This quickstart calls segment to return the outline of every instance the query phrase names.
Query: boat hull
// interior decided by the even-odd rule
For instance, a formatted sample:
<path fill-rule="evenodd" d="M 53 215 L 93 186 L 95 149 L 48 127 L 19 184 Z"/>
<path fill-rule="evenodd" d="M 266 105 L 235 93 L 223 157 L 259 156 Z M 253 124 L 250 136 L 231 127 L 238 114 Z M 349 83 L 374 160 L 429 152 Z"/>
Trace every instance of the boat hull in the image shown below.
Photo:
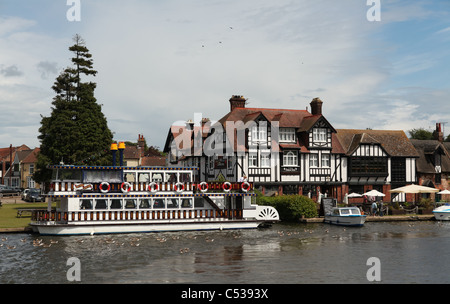
<path fill-rule="evenodd" d="M 342 226 L 351 226 L 360 227 L 364 225 L 366 219 L 366 215 L 356 215 L 340 216 L 326 215 L 324 221 L 326 223 Z"/>
<path fill-rule="evenodd" d="M 205 222 L 199 221 L 193 222 L 173 223 L 167 222 L 155 223 L 111 224 L 54 224 L 32 224 L 33 229 L 42 235 L 86 235 L 109 234 L 134 233 L 170 232 L 171 231 L 188 231 L 211 230 L 247 229 L 254 229 L 264 222 L 259 221 L 241 220 L 242 221 L 235 220 L 233 221 L 217 221 Z"/>
<path fill-rule="evenodd" d="M 449 221 L 450 221 L 450 212 L 440 211 L 433 211 L 433 214 L 436 220 Z"/>

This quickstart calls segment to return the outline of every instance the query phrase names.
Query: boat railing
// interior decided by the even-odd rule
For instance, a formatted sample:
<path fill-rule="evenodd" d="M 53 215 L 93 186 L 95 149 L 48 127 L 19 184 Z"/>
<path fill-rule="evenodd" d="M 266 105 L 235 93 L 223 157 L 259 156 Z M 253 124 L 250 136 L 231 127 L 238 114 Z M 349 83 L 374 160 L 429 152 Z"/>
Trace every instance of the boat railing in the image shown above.
<path fill-rule="evenodd" d="M 111 210 L 101 211 L 82 211 L 62 212 L 54 210 L 50 211 L 46 210 L 33 210 L 31 218 L 32 222 L 57 222 L 59 223 L 97 221 L 122 221 L 145 220 L 157 220 L 180 219 L 242 219 L 243 215 L 243 209 L 226 209 L 222 210 L 202 209 L 172 210 L 168 209 L 162 210 L 152 210 L 121 210 L 115 211 Z"/>
<path fill-rule="evenodd" d="M 142 192 L 148 192 L 171 191 L 175 192 L 194 191 L 206 192 L 217 191 L 221 191 L 225 192 L 236 191 L 248 192 L 253 190 L 253 183 L 247 182 L 226 182 L 222 183 L 216 182 L 200 182 L 202 183 L 188 182 L 183 183 L 179 182 L 175 183 L 171 182 L 145 182 L 135 183 L 131 182 L 113 183 L 104 182 L 98 183 L 84 183 L 76 182 L 54 181 L 50 185 L 51 192 L 84 192 L 117 193 Z"/>

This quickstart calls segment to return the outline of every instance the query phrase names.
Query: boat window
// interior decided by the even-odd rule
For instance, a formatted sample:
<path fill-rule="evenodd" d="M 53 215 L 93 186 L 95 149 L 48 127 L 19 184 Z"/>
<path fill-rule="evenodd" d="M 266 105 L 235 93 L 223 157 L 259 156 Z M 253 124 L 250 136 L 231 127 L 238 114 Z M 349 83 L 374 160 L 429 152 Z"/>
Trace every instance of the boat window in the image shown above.
<path fill-rule="evenodd" d="M 181 207 L 184 208 L 192 208 L 192 199 L 188 198 L 182 198 L 181 201 Z"/>
<path fill-rule="evenodd" d="M 61 169 L 56 169 L 58 170 L 54 170 L 52 176 L 53 180 L 76 181 L 81 181 L 81 175 L 82 177 L 81 170 Z"/>
<path fill-rule="evenodd" d="M 341 209 L 341 213 L 342 215 L 346 215 L 350 214 L 350 210 L 348 209 Z"/>
<path fill-rule="evenodd" d="M 124 182 L 134 183 L 136 182 L 136 178 L 135 173 L 132 173 L 128 172 L 124 174 Z"/>
<path fill-rule="evenodd" d="M 121 183 L 122 181 L 122 171 L 118 171 L 112 170 L 110 171 L 103 171 L 103 177 L 104 181 L 111 183 Z"/>
<path fill-rule="evenodd" d="M 334 209 L 333 211 L 333 215 L 339 215 L 339 210 L 338 209 Z"/>
<path fill-rule="evenodd" d="M 111 199 L 110 208 L 111 209 L 121 209 L 122 207 L 122 200 L 120 199 Z"/>
<path fill-rule="evenodd" d="M 85 171 L 84 174 L 84 182 L 87 183 L 100 183 L 104 181 L 102 174 L 102 171 L 98 171 L 97 170 L 93 171 Z"/>
<path fill-rule="evenodd" d="M 138 173 L 138 182 L 142 183 L 146 183 L 150 181 L 150 173 Z"/>
<path fill-rule="evenodd" d="M 125 209 L 135 209 L 136 207 L 136 199 L 125 199 Z"/>
<path fill-rule="evenodd" d="M 90 199 L 82 199 L 80 202 L 80 209 L 83 210 L 88 209 L 92 209 L 92 200 Z"/>
<path fill-rule="evenodd" d="M 105 199 L 97 199 L 95 205 L 95 209 L 107 209 L 107 200 Z"/>
<path fill-rule="evenodd" d="M 151 203 L 150 199 L 140 199 L 139 202 L 140 200 L 139 207 L 141 209 L 147 209 L 151 208 Z"/>
<path fill-rule="evenodd" d="M 83 182 L 86 183 L 99 183 L 103 182 L 114 183 L 121 183 L 122 181 L 121 175 L 121 171 L 117 171 L 113 170 L 109 171 L 91 170 L 85 170 L 83 174 L 84 176 Z"/>
<path fill-rule="evenodd" d="M 182 172 L 184 173 L 179 173 L 179 181 L 182 183 L 186 183 L 191 182 L 191 172 Z"/>
<path fill-rule="evenodd" d="M 154 198 L 153 204 L 153 208 L 165 208 L 165 199 L 161 198 L 156 198 L 155 200 Z"/>
<path fill-rule="evenodd" d="M 173 172 L 170 172 L 165 174 L 165 182 L 174 183 L 178 182 L 177 181 L 177 174 Z"/>
<path fill-rule="evenodd" d="M 204 199 L 201 197 L 195 197 L 194 200 L 194 206 L 197 207 L 204 207 Z"/>
<path fill-rule="evenodd" d="M 360 215 L 360 210 L 356 208 L 352 209 L 351 210 L 352 214 L 356 215 Z"/>
<path fill-rule="evenodd" d="M 155 172 L 153 173 L 152 174 L 152 182 L 162 182 L 163 180 L 163 173 L 159 172 Z"/>
<path fill-rule="evenodd" d="M 167 201 L 167 208 L 178 208 L 178 199 L 176 198 L 168 198 Z"/>

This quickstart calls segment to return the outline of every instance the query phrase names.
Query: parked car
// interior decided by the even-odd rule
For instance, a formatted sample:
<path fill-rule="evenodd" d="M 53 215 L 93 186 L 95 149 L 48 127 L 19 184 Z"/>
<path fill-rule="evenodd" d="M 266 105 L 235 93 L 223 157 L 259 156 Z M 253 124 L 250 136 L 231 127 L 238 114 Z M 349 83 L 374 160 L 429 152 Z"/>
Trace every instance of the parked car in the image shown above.
<path fill-rule="evenodd" d="M 38 189 L 27 189 L 29 190 L 25 197 L 25 201 L 37 202 L 41 202 L 45 201 L 45 199 L 43 195 L 42 195 L 40 190 Z"/>
<path fill-rule="evenodd" d="M 0 185 L 0 193 L 3 194 L 20 193 L 20 190 L 15 189 L 5 185 Z"/>
<path fill-rule="evenodd" d="M 26 200 L 26 198 L 30 190 L 31 189 L 25 189 L 21 194 L 21 198 L 22 200 Z"/>

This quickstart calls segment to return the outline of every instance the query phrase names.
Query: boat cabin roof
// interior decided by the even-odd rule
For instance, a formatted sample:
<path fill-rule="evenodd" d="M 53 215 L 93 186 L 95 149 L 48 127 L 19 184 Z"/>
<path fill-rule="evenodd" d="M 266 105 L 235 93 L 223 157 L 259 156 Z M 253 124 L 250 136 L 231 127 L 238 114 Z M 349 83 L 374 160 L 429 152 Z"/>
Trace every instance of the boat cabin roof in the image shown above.
<path fill-rule="evenodd" d="M 356 207 L 336 207 L 332 209 L 332 213 L 335 215 L 344 215 L 342 216 L 349 215 L 361 215 L 360 209 Z"/>

